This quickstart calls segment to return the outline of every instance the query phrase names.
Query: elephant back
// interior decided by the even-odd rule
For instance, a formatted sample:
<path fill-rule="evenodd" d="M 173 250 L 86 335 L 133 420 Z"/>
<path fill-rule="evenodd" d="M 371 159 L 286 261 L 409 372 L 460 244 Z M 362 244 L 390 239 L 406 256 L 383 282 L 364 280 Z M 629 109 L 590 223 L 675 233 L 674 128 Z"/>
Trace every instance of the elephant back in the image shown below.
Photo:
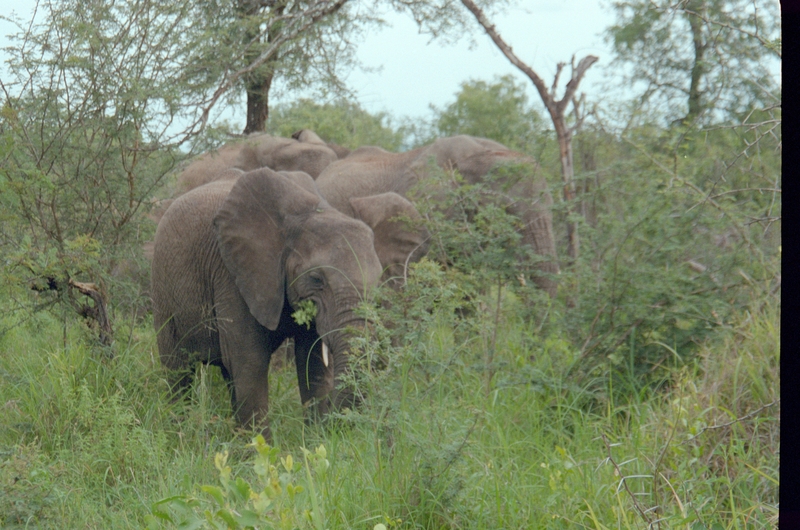
<path fill-rule="evenodd" d="M 234 166 L 246 171 L 267 167 L 275 171 L 302 171 L 315 178 L 329 165 L 338 160 L 337 154 L 323 142 L 307 135 L 312 141 L 300 141 L 293 138 L 274 137 L 266 134 L 262 134 L 248 140 L 242 147 L 239 155 Z M 308 132 L 318 139 L 314 133 Z"/>
<path fill-rule="evenodd" d="M 177 180 L 176 191 L 172 196 L 178 196 L 217 179 L 216 177 L 235 165 L 240 153 L 241 146 L 237 144 L 227 144 L 217 149 L 203 154 L 195 158 L 180 174 Z"/>
<path fill-rule="evenodd" d="M 364 146 L 355 150 L 345 158 L 329 165 L 316 180 L 321 195 L 336 209 L 352 217 L 356 215 L 350 204 L 350 199 L 392 192 L 405 196 L 416 181 L 416 175 L 408 172 L 410 165 L 419 155 L 419 150 L 400 153 L 392 153 L 379 147 L 371 146 Z"/>
<path fill-rule="evenodd" d="M 505 163 L 529 163 L 535 166 L 535 161 L 523 154 L 513 151 L 501 144 L 489 139 L 464 135 L 437 139 L 434 143 L 424 149 L 411 166 L 416 170 L 422 169 L 433 160 L 439 167 L 447 170 L 456 169 L 469 183 L 476 183 L 480 181 L 496 167 Z"/>

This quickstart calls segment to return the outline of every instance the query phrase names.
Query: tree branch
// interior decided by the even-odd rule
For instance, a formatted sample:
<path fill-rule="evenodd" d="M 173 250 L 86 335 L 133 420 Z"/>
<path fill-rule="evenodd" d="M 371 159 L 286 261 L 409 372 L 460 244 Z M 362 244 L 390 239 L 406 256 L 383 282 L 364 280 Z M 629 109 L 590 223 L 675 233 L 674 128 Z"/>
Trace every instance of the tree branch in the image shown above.
<path fill-rule="evenodd" d="M 571 80 L 567 83 L 564 97 L 557 103 L 562 110 L 569 104 L 578 88 L 579 85 L 586 72 L 593 64 L 599 60 L 598 57 L 592 55 L 588 55 L 581 60 L 576 68 L 573 68 Z M 573 65 L 574 63 L 574 55 L 573 57 Z"/>
<path fill-rule="evenodd" d="M 497 32 L 494 25 L 489 21 L 481 9 L 471 0 L 461 0 L 462 4 L 474 15 L 476 19 L 503 54 L 507 57 L 509 61 L 527 76 L 533 83 L 539 92 L 546 105 L 552 100 L 544 82 L 536 73 L 532 68 L 520 60 L 513 51 L 511 47 L 507 44 Z"/>
<path fill-rule="evenodd" d="M 565 63 L 560 61 L 557 65 L 556 73 L 554 79 L 551 89 L 551 94 L 554 100 L 557 94 L 557 88 L 561 73 L 562 73 Z"/>
<path fill-rule="evenodd" d="M 261 53 L 258 57 L 245 67 L 229 75 L 223 80 L 202 110 L 201 117 L 184 130 L 184 134 L 188 136 L 199 126 L 201 130 L 205 127 L 212 109 L 216 104 L 241 78 L 259 67 L 274 57 L 285 43 L 294 39 L 321 19 L 341 9 L 350 0 L 337 0 L 333 3 L 329 0 L 320 0 L 301 13 L 278 18 L 282 20 L 288 19 L 297 24 L 292 30 L 284 32 L 273 40 L 268 48 Z"/>

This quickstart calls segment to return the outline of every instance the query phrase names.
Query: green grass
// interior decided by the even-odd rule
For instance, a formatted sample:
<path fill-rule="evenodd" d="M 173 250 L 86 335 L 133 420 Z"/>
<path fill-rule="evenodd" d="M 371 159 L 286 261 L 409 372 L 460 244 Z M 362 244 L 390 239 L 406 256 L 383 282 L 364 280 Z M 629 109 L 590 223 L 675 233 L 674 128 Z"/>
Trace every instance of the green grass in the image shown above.
<path fill-rule="evenodd" d="M 501 318 L 491 388 L 485 392 L 485 333 L 462 330 L 443 317 L 427 327 L 419 340 L 390 361 L 388 369 L 363 382 L 369 392 L 364 409 L 325 426 L 305 426 L 292 365 L 270 374 L 272 432 L 281 456 L 302 460 L 301 446 L 313 449 L 324 443 L 331 468 L 322 476 L 296 478 L 309 487 L 287 506 L 299 513 L 317 503 L 316 520 L 304 519 L 310 528 L 371 528 L 380 523 L 389 528 L 636 528 L 760 528 L 777 526 L 779 421 L 779 308 L 773 303 L 741 315 L 702 347 L 696 360 L 673 370 L 669 385 L 658 390 L 625 393 L 584 389 L 566 375 L 577 355 L 563 339 L 538 336 L 511 312 Z M 113 357 L 95 345 L 80 321 L 64 327 L 57 319 L 42 315 L 4 334 L 0 348 L 0 526 L 51 528 L 143 528 L 156 502 L 178 495 L 207 499 L 198 486 L 220 483 L 214 455 L 227 450 L 233 475 L 254 483 L 252 433 L 238 429 L 232 418 L 227 391 L 217 369 L 201 369 L 186 401 L 171 403 L 159 364 L 151 324 L 117 322 Z"/>

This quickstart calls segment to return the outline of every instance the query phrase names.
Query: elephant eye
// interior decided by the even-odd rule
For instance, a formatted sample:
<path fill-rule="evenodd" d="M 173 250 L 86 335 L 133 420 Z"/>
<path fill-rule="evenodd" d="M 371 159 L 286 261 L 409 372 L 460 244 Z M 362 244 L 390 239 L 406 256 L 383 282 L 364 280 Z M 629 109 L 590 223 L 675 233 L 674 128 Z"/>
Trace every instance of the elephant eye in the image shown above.
<path fill-rule="evenodd" d="M 317 289 L 315 288 L 320 288 L 324 286 L 324 279 L 321 274 L 315 271 L 312 271 L 307 274 L 308 281 L 311 287 Z"/>

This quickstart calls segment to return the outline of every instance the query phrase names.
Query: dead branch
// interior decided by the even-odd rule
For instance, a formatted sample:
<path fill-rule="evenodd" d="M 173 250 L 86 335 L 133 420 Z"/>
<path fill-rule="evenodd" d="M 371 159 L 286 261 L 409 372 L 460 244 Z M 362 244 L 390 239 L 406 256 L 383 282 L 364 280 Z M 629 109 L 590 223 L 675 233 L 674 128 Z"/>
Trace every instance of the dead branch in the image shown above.
<path fill-rule="evenodd" d="M 696 439 L 707 431 L 712 430 L 722 429 L 751 418 L 759 414 L 763 411 L 774 406 L 780 402 L 780 399 L 776 399 L 743 416 L 726 423 L 708 426 L 702 429 L 695 435 L 680 444 L 683 445 Z"/>
<path fill-rule="evenodd" d="M 77 290 L 82 294 L 92 299 L 95 305 L 91 306 L 85 304 L 79 307 L 79 312 L 84 318 L 94 320 L 97 324 L 99 328 L 99 339 L 102 344 L 108 346 L 112 343 L 113 332 L 106 308 L 106 302 L 97 285 L 93 283 L 83 283 L 69 279 L 69 286 Z"/>
<path fill-rule="evenodd" d="M 100 344 L 108 346 L 113 342 L 113 331 L 107 310 L 105 298 L 96 284 L 79 282 L 69 278 L 66 282 L 54 277 L 41 278 L 45 283 L 43 284 L 35 281 L 30 284 L 31 289 L 38 292 L 50 291 L 63 292 L 68 288 L 75 289 L 81 294 L 88 297 L 93 301 L 93 305 L 76 303 L 73 299 L 68 299 L 71 306 L 78 314 L 85 318 L 90 328 L 94 327 L 92 322 L 97 324 Z"/>
<path fill-rule="evenodd" d="M 575 127 L 567 127 L 565 111 L 570 102 L 576 102 L 575 95 L 580 83 L 586 72 L 599 58 L 591 55 L 584 57 L 575 67 L 575 56 L 571 60 L 572 68 L 571 80 L 567 83 L 562 99 L 557 99 L 556 90 L 565 63 L 558 63 L 554 81 L 550 92 L 544 82 L 529 65 L 520 60 L 509 45 L 505 42 L 480 8 L 471 0 L 461 0 L 462 4 L 471 12 L 504 56 L 530 79 L 536 88 L 551 117 L 559 143 L 563 182 L 563 193 L 565 202 L 569 205 L 569 213 L 576 213 L 574 204 L 576 196 L 574 181 L 573 153 L 571 143 L 572 137 L 582 122 L 579 116 Z M 568 255 L 572 262 L 577 259 L 579 252 L 579 235 L 575 221 L 569 221 L 567 228 L 569 244 Z"/>
<path fill-rule="evenodd" d="M 551 95 L 554 99 L 556 97 L 558 84 L 565 63 L 560 61 L 557 65 L 556 74 L 555 74 L 553 83 L 551 87 Z"/>

